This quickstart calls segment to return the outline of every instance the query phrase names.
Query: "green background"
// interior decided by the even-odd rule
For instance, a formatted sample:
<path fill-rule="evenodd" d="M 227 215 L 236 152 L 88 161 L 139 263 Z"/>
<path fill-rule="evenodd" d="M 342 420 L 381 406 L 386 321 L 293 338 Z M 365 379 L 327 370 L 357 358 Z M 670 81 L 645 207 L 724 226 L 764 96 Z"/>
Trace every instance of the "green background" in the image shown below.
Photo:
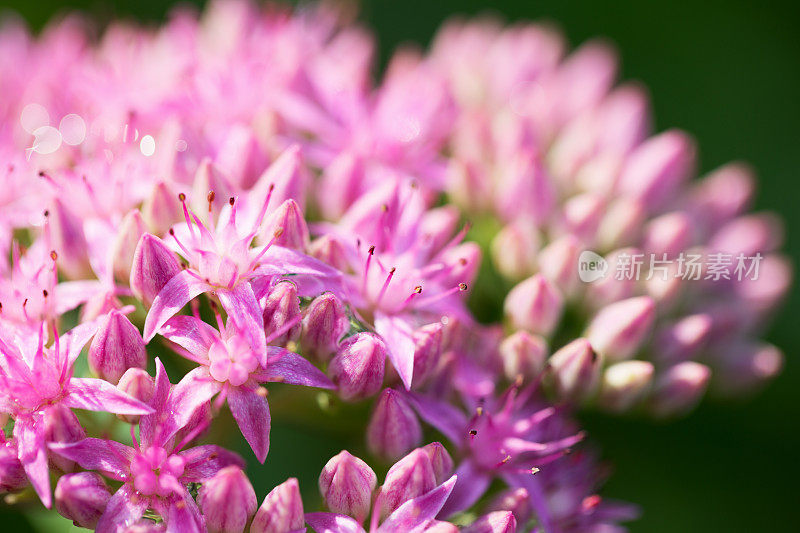
<path fill-rule="evenodd" d="M 800 192 L 798 154 L 800 63 L 800 7 L 795 3 L 731 0 L 649 2 L 630 0 L 608 2 L 564 0 L 538 1 L 390 0 L 364 3 L 361 18 L 378 33 L 382 61 L 397 44 L 407 42 L 426 44 L 440 23 L 454 13 L 496 12 L 508 20 L 547 19 L 562 27 L 573 45 L 593 36 L 606 36 L 616 43 L 621 53 L 623 78 L 641 80 L 651 90 L 657 128 L 681 127 L 695 135 L 700 145 L 701 170 L 706 171 L 735 158 L 751 162 L 761 177 L 757 206 L 781 212 L 788 226 L 786 249 L 800 265 L 800 210 L 796 204 Z M 769 389 L 743 402 L 706 402 L 690 418 L 668 424 L 587 414 L 582 419 L 615 468 L 604 494 L 640 503 L 645 512 L 640 520 L 630 525 L 633 532 L 712 532 L 798 531 L 800 463 L 800 362 L 798 358 L 800 301 L 795 290 L 769 336 L 788 355 L 785 371 Z M 342 430 L 336 439 L 325 441 L 322 433 L 287 426 L 279 439 L 276 431 L 265 475 L 253 476 L 260 500 L 271 486 L 284 480 L 303 457 L 314 457 L 301 467 L 307 492 L 315 490 L 313 482 L 324 461 L 348 442 Z M 100 23 L 118 15 L 148 21 L 163 19 L 166 1 L 126 1 L 111 4 L 96 2 L 66 2 L 93 15 Z M 65 2 L 5 0 L 2 4 L 22 14 L 35 29 L 65 8 Z M 25 520 L 0 504 L 0 517 L 12 532 L 32 527 Z M 33 522 L 40 528 L 50 529 L 46 523 Z"/>

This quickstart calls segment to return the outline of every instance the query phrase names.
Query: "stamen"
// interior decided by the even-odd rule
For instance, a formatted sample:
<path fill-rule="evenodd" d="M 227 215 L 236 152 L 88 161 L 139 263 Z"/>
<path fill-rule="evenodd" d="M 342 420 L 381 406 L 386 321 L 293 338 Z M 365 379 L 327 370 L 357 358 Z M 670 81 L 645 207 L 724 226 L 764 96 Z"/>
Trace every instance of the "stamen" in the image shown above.
<path fill-rule="evenodd" d="M 273 237 L 250 263 L 250 264 L 247 270 L 253 270 L 260 260 L 269 249 L 273 245 L 277 239 L 281 237 L 284 231 L 284 227 L 279 227 L 273 232 Z"/>
<path fill-rule="evenodd" d="M 270 184 L 267 195 L 256 220 L 253 231 L 255 234 L 261 225 L 266 214 L 275 186 L 274 184 Z"/>
<path fill-rule="evenodd" d="M 418 285 L 413 289 L 412 294 L 408 296 L 401 306 L 401 310 L 402 309 L 408 306 L 414 298 L 420 294 L 421 294 L 423 289 L 421 285 Z"/>
<path fill-rule="evenodd" d="M 428 305 L 435 302 L 439 301 L 455 293 L 460 292 L 465 292 L 468 288 L 465 283 L 459 283 L 457 286 L 450 289 L 429 297 L 420 300 L 417 304 L 422 305 Z"/>
<path fill-rule="evenodd" d="M 270 344 L 274 340 L 280 337 L 288 331 L 298 323 L 301 319 L 302 315 L 298 314 L 289 321 L 268 336 L 266 340 L 266 344 Z"/>
<path fill-rule="evenodd" d="M 209 300 L 209 304 L 214 315 L 217 323 L 218 328 L 220 332 L 224 331 L 225 329 L 224 323 L 218 309 L 217 304 L 213 300 Z"/>
<path fill-rule="evenodd" d="M 213 212 L 212 211 L 213 204 L 215 197 L 215 193 L 212 189 L 208 194 L 207 196 L 208 208 L 209 213 Z"/>
<path fill-rule="evenodd" d="M 376 306 L 379 305 L 389 285 L 396 270 L 396 267 L 391 268 L 383 285 L 376 299 L 375 304 Z"/>
<path fill-rule="evenodd" d="M 185 254 L 187 259 L 190 259 L 192 256 L 188 249 L 183 245 L 177 237 L 173 228 L 169 228 L 169 235 L 172 236 L 175 241 L 180 248 L 184 253 Z M 188 212 L 187 215 L 188 217 Z"/>
<path fill-rule="evenodd" d="M 368 251 L 367 259 L 366 259 L 362 281 L 362 294 L 365 294 L 368 283 L 368 279 L 370 266 L 373 254 L 374 254 L 375 246 L 371 245 Z"/>
<path fill-rule="evenodd" d="M 186 204 L 186 195 L 183 193 L 179 193 L 178 198 L 181 203 L 184 216 L 186 222 L 193 239 L 196 239 L 194 232 L 192 220 L 189 210 Z M 172 229 L 170 229 L 170 234 L 174 236 L 174 233 Z"/>

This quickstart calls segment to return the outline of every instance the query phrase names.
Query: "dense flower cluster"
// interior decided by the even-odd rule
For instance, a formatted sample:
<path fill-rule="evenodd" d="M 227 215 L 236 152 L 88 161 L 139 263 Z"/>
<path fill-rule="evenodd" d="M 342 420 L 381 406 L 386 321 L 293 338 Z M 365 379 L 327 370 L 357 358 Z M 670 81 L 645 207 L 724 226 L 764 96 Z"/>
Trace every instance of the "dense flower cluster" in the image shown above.
<path fill-rule="evenodd" d="M 78 525 L 104 532 L 348 532 L 618 532 L 637 510 L 597 495 L 605 474 L 570 413 L 570 406 L 588 403 L 616 412 L 638 409 L 666 417 L 689 410 L 703 395 L 710 377 L 725 391 L 747 390 L 779 372 L 783 355 L 757 335 L 789 286 L 790 268 L 778 252 L 781 224 L 771 216 L 745 214 L 754 184 L 747 168 L 733 164 L 692 182 L 693 146 L 686 134 L 672 131 L 648 137 L 647 102 L 639 86 L 613 87 L 616 59 L 604 44 L 589 43 L 566 57 L 561 35 L 535 24 L 505 28 L 488 21 L 448 24 L 427 54 L 398 51 L 378 84 L 372 83 L 374 40 L 345 13 L 324 4 L 295 10 L 231 0 L 212 2 L 201 17 L 179 10 L 158 30 L 114 23 L 96 40 L 77 17 L 65 19 L 32 38 L 22 25 L 7 20 L 0 31 L 0 332 L 0 490 L 19 502 L 33 495 Z M 299 481 L 291 478 L 267 494 L 260 507 L 240 456 L 210 441 L 226 406 L 257 461 L 269 468 L 270 422 L 269 382 L 317 389 L 327 402 L 363 403 L 371 409 L 358 457 L 345 450 L 328 461 L 319 477 L 320 504 L 301 500 Z M 642 277 L 579 279 L 580 255 L 589 249 L 602 261 L 648 254 L 678 261 L 688 251 L 759 258 L 760 276 L 654 279 L 650 262 L 640 265 Z M 466 302 L 477 279 L 505 304 L 505 324 L 477 322 Z M 499 273 L 519 284 L 506 293 L 501 280 L 478 278 L 484 244 Z M 374 470 L 390 465 L 381 485 Z"/>

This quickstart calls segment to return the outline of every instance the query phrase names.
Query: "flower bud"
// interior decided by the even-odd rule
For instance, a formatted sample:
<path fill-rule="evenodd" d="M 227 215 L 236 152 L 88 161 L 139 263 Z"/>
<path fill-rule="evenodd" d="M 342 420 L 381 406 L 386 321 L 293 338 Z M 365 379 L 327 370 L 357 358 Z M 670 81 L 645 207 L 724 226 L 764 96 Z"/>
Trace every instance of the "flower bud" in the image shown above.
<path fill-rule="evenodd" d="M 99 474 L 92 472 L 81 472 L 79 473 L 65 475 L 60 478 L 55 489 L 55 507 L 62 516 L 73 521 L 76 526 L 91 529 L 95 528 L 99 519 L 105 510 L 108 501 L 112 495 L 103 479 Z"/>
<path fill-rule="evenodd" d="M 145 199 L 141 209 L 142 218 L 145 222 L 152 233 L 157 234 L 163 234 L 172 226 L 184 218 L 182 207 L 179 202 L 177 194 L 164 182 L 160 182 L 153 188 L 149 197 Z"/>
<path fill-rule="evenodd" d="M 136 249 L 140 239 L 146 231 L 146 226 L 140 214 L 139 210 L 134 209 L 123 218 L 117 231 L 117 235 L 113 244 L 112 258 L 114 275 L 117 280 L 124 283 L 129 283 L 131 270 Z"/>
<path fill-rule="evenodd" d="M 274 159 L 264 171 L 251 191 L 249 196 L 259 199 L 258 206 L 271 194 L 271 205 L 279 205 L 287 199 L 291 198 L 298 202 L 302 210 L 304 206 L 308 177 L 308 173 L 304 164 L 302 151 L 300 145 L 294 144 L 284 150 L 278 157 Z"/>
<path fill-rule="evenodd" d="M 147 361 L 147 355 L 143 339 L 137 328 L 119 311 L 115 310 L 110 312 L 100 326 L 93 339 L 88 351 L 88 361 L 90 369 L 97 376 L 112 383 L 117 383 L 128 368 L 145 368 Z"/>
<path fill-rule="evenodd" d="M 602 250 L 611 250 L 631 245 L 636 241 L 640 233 L 642 225 L 645 219 L 645 211 L 639 202 L 632 199 L 623 197 L 615 200 L 608 207 L 599 226 L 597 236 L 597 246 Z"/>
<path fill-rule="evenodd" d="M 387 349 L 383 340 L 380 336 L 370 333 L 358 333 L 343 341 L 340 345 L 337 353 L 328 366 L 328 372 L 332 380 L 337 386 L 340 397 L 346 401 L 360 400 L 375 394 L 380 390 L 383 382 L 385 361 L 387 354 Z"/>
<path fill-rule="evenodd" d="M 215 217 L 219 215 L 228 198 L 235 196 L 235 191 L 220 168 L 208 158 L 204 158 L 200 163 L 194 177 L 191 199 L 191 209 L 204 220 L 205 214 L 210 213 Z"/>
<path fill-rule="evenodd" d="M 749 206 L 755 190 L 755 180 L 752 169 L 743 163 L 731 163 L 719 168 L 697 182 L 692 192 L 691 201 L 693 207 L 692 212 L 695 218 L 701 222 L 706 234 L 717 229 L 724 223 L 745 211 Z"/>
<path fill-rule="evenodd" d="M 58 266 L 69 279 L 84 279 L 92 273 L 88 252 L 88 246 L 83 227 L 83 220 L 66 207 L 60 199 L 56 199 L 47 213 L 47 230 L 50 240 L 50 247 L 58 253 Z"/>
<path fill-rule="evenodd" d="M 203 483 L 198 494 L 197 501 L 205 520 L 209 533 L 242 533 L 248 522 L 255 512 L 258 505 L 255 492 L 247 477 L 240 467 L 234 465 L 223 468 L 211 478 Z"/>
<path fill-rule="evenodd" d="M 345 451 L 344 451 L 330 459 L 321 472 L 319 479 L 319 489 L 327 507 L 330 511 L 351 516 L 361 524 L 369 512 L 372 493 L 376 486 L 377 480 L 375 473 L 365 462 Z"/>
<path fill-rule="evenodd" d="M 23 466 L 18 457 L 18 448 L 15 440 L 8 440 L 0 444 L 0 493 L 17 491 L 25 487 L 28 483 L 28 479 Z"/>
<path fill-rule="evenodd" d="M 263 318 L 266 336 L 269 338 L 290 323 L 296 320 L 300 313 L 300 302 L 298 297 L 296 284 L 286 281 L 276 284 L 268 295 L 264 304 Z M 279 336 L 271 339 L 270 344 L 283 345 L 290 341 L 295 340 L 299 337 L 302 326 L 299 321 Z"/>
<path fill-rule="evenodd" d="M 438 207 L 430 209 L 424 214 L 420 221 L 420 232 L 424 237 L 426 244 L 426 248 L 432 250 L 440 250 L 448 244 L 452 239 L 453 234 L 457 231 L 460 218 L 460 213 L 456 207 L 452 205 Z"/>
<path fill-rule="evenodd" d="M 616 363 L 608 367 L 603 374 L 599 402 L 606 408 L 616 412 L 623 412 L 637 404 L 645 395 L 652 381 L 654 370 L 652 363 L 644 361 L 631 360 Z"/>
<path fill-rule="evenodd" d="M 564 346 L 551 356 L 547 364 L 550 382 L 555 393 L 559 399 L 581 400 L 589 396 L 593 393 L 598 381 L 601 366 L 600 359 L 588 340 L 579 338 Z"/>
<path fill-rule="evenodd" d="M 339 219 L 360 196 L 364 179 L 364 164 L 362 158 L 347 151 L 344 151 L 336 157 L 324 168 L 320 177 L 317 201 L 324 216 L 328 219 Z"/>
<path fill-rule="evenodd" d="M 279 206 L 270 216 L 264 224 L 259 240 L 264 244 L 272 242 L 277 245 L 304 252 L 309 244 L 309 231 L 302 210 L 295 200 L 289 198 Z"/>
<path fill-rule="evenodd" d="M 135 251 L 130 278 L 130 286 L 135 296 L 141 300 L 146 307 L 150 306 L 157 295 L 173 276 L 181 271 L 180 264 L 172 251 L 159 239 L 148 232 L 141 237 Z"/>
<path fill-rule="evenodd" d="M 571 235 L 566 235 L 545 246 L 539 254 L 539 272 L 546 278 L 566 296 L 573 296 L 581 283 L 576 266 L 581 252 L 583 248 L 579 240 Z"/>
<path fill-rule="evenodd" d="M 349 261 L 347 257 L 347 252 L 340 240 L 330 234 L 326 234 L 314 240 L 309 247 L 309 254 L 313 257 L 335 268 L 344 272 L 350 271 Z"/>
<path fill-rule="evenodd" d="M 560 292 L 540 273 L 531 277 L 512 288 L 507 297 L 504 306 L 505 312 L 514 327 L 527 330 L 534 333 L 546 336 L 552 333 L 560 319 L 563 308 L 563 299 Z"/>
<path fill-rule="evenodd" d="M 523 221 L 514 221 L 502 228 L 494 238 L 491 244 L 491 254 L 497 270 L 505 277 L 516 280 L 525 278 L 533 273 L 536 263 L 536 257 L 540 247 L 540 237 L 534 225 Z"/>
<path fill-rule="evenodd" d="M 599 311 L 587 329 L 587 337 L 593 347 L 601 354 L 613 361 L 628 359 L 637 351 L 651 330 L 655 317 L 655 306 L 652 299 L 648 297 L 635 297 L 608 305 Z"/>
<path fill-rule="evenodd" d="M 576 237 L 583 242 L 592 243 L 597 233 L 602 217 L 605 212 L 605 201 L 599 194 L 593 193 L 584 193 L 572 197 L 566 200 L 562 208 L 563 214 L 563 220 L 560 221 L 564 231 Z"/>
<path fill-rule="evenodd" d="M 661 417 L 669 417 L 682 414 L 692 409 L 699 401 L 706 389 L 710 376 L 710 369 L 704 365 L 691 361 L 686 361 L 675 365 L 669 368 L 660 375 L 656 381 L 651 399 L 651 409 L 654 414 Z"/>
<path fill-rule="evenodd" d="M 349 320 L 342 302 L 334 294 L 326 293 L 314 299 L 306 310 L 303 320 L 303 330 L 301 338 L 301 344 L 304 354 L 308 353 L 319 361 L 326 361 L 336 352 L 340 340 L 350 327 Z"/>
<path fill-rule="evenodd" d="M 286 533 L 303 529 L 305 523 L 303 505 L 299 490 L 298 479 L 291 478 L 273 489 L 265 498 L 254 518 L 250 528 L 250 533 Z"/>
<path fill-rule="evenodd" d="M 532 512 L 529 493 L 525 488 L 518 488 L 514 489 L 508 489 L 497 495 L 487 507 L 487 512 L 498 511 L 511 511 L 518 523 L 526 523 L 531 516 Z"/>
<path fill-rule="evenodd" d="M 440 322 L 430 324 L 426 325 L 416 330 L 413 335 L 415 346 L 413 376 L 415 385 L 423 385 L 436 368 L 439 362 L 442 351 L 443 335 L 444 325 Z"/>
<path fill-rule="evenodd" d="M 662 215 L 650 221 L 645 228 L 643 249 L 646 254 L 653 254 L 660 259 L 665 253 L 669 257 L 675 257 L 691 245 L 692 237 L 692 220 L 686 213 L 676 212 Z"/>
<path fill-rule="evenodd" d="M 519 376 L 531 380 L 538 376 L 543 370 L 547 353 L 547 343 L 541 336 L 532 335 L 525 331 L 519 330 L 503 340 L 499 347 L 500 358 L 501 356 L 505 377 L 513 382 Z"/>
<path fill-rule="evenodd" d="M 690 359 L 704 348 L 710 336 L 713 325 L 713 319 L 709 314 L 701 313 L 687 316 L 661 329 L 656 336 L 657 341 L 653 344 L 659 360 L 674 362 Z"/>
<path fill-rule="evenodd" d="M 117 388 L 124 393 L 146 404 L 150 404 L 154 391 L 154 378 L 141 368 L 133 367 L 125 371 L 117 384 Z M 137 423 L 140 417 L 137 415 L 117 415 L 121 420 L 133 424 Z"/>
<path fill-rule="evenodd" d="M 44 416 L 45 437 L 45 441 L 49 443 L 71 443 L 84 439 L 86 434 L 75 414 L 67 407 L 62 404 L 56 404 L 47 409 Z M 47 453 L 51 464 L 66 473 L 73 471 L 75 467 L 74 461 L 66 458 L 57 453 Z"/>
<path fill-rule="evenodd" d="M 367 446 L 371 453 L 383 459 L 393 461 L 401 457 L 420 443 L 422 439 L 422 430 L 416 415 L 401 394 L 392 389 L 385 389 L 381 394 L 375 405 L 366 433 Z"/>
<path fill-rule="evenodd" d="M 385 518 L 405 502 L 428 492 L 437 486 L 436 477 L 430 455 L 424 449 L 415 449 L 392 466 L 386 475 L 385 481 L 380 490 L 375 504 L 380 506 L 381 517 Z"/>
<path fill-rule="evenodd" d="M 728 222 L 713 235 L 708 246 L 709 250 L 713 252 L 722 252 L 731 254 L 735 257 L 740 254 L 747 256 L 753 256 L 758 253 L 764 254 L 773 251 L 782 245 L 784 231 L 782 221 L 775 215 L 771 213 L 758 213 L 741 216 Z"/>
<path fill-rule="evenodd" d="M 466 533 L 515 533 L 517 525 L 517 521 L 511 511 L 494 511 L 477 519 L 477 520 L 462 530 Z"/>
<path fill-rule="evenodd" d="M 452 459 L 443 445 L 438 442 L 433 442 L 419 448 L 427 453 L 431 461 L 437 486 L 449 479 L 452 473 L 454 464 Z"/>
<path fill-rule="evenodd" d="M 250 189 L 259 178 L 259 173 L 266 166 L 268 161 L 266 156 L 251 128 L 240 123 L 232 125 L 224 134 L 217 153 L 216 164 L 230 176 L 230 183 L 240 190 Z"/>
<path fill-rule="evenodd" d="M 784 355 L 777 347 L 764 343 L 747 342 L 724 348 L 718 363 L 715 367 L 715 385 L 725 394 L 742 394 L 752 391 L 779 374 L 783 366 Z"/>

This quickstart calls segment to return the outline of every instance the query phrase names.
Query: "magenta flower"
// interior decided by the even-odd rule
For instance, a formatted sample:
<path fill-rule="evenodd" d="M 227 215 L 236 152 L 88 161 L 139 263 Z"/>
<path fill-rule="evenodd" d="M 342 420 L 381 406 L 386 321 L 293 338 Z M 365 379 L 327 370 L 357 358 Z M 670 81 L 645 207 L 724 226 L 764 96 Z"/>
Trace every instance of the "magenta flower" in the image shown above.
<path fill-rule="evenodd" d="M 226 327 L 218 315 L 219 331 L 196 317 L 178 315 L 168 320 L 162 329 L 162 334 L 183 349 L 178 352 L 201 366 L 190 372 L 176 387 L 176 395 L 192 395 L 197 403 L 203 403 L 218 395 L 214 403 L 218 409 L 226 401 L 242 433 L 260 462 L 264 463 L 269 449 L 270 414 L 265 389 L 259 385 L 266 382 L 281 382 L 330 389 L 336 388 L 323 373 L 300 356 L 286 349 L 273 346 L 266 346 L 266 342 L 278 337 L 295 324 L 290 323 L 270 336 L 265 342 L 267 363 L 263 366 L 251 346 L 249 338 L 229 319 Z"/>
<path fill-rule="evenodd" d="M 176 444 L 175 434 L 186 425 L 195 409 L 203 403 L 201 397 L 186 390 L 187 378 L 172 388 L 160 359 L 156 359 L 156 386 L 149 414 L 141 417 L 139 424 L 139 441 L 134 436 L 133 448 L 111 440 L 89 438 L 75 443 L 50 445 L 51 450 L 78 463 L 82 468 L 99 471 L 109 478 L 123 483 L 109 501 L 97 525 L 97 532 L 114 532 L 139 520 L 148 509 L 152 509 L 164 519 L 170 531 L 187 532 L 205 532 L 203 519 L 197 506 L 186 487 L 187 483 L 201 483 L 211 478 L 221 469 L 230 465 L 243 467 L 244 463 L 238 455 L 214 445 L 203 445 L 181 451 L 185 445 L 193 439 L 202 427 L 196 428 Z"/>
<path fill-rule="evenodd" d="M 96 329 L 96 324 L 87 323 L 77 327 L 61 337 L 55 332 L 55 343 L 50 347 L 45 347 L 45 324 L 40 325 L 37 342 L 30 332 L 12 332 L 9 338 L 0 338 L 0 380 L 4 387 L 0 394 L 0 412 L 9 413 L 14 420 L 14 437 L 17 441 L 19 457 L 31 483 L 45 506 L 50 507 L 52 502 L 48 468 L 44 418 L 51 409 L 62 407 L 102 411 L 125 415 L 140 415 L 153 412 L 150 407 L 121 392 L 108 382 L 98 379 L 73 377 L 72 366 L 79 353 Z"/>

